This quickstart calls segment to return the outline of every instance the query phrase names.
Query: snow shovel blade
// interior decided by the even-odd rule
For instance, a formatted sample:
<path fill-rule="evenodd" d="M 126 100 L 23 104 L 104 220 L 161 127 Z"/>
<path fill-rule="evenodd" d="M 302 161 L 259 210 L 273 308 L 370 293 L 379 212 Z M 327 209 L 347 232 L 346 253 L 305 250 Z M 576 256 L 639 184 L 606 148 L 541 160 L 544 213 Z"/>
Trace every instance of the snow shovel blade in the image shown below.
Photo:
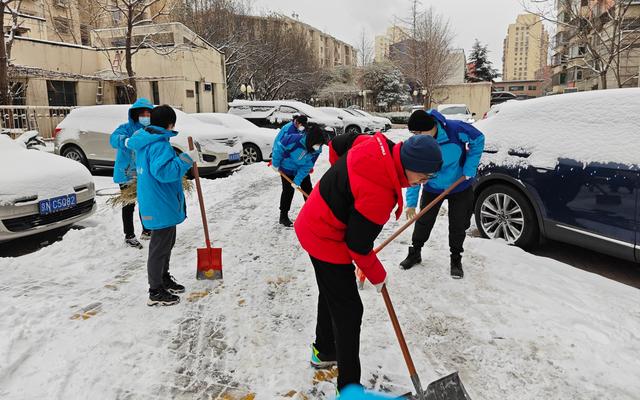
<path fill-rule="evenodd" d="M 213 280 L 222 279 L 222 248 L 209 248 L 197 248 L 197 274 L 196 278 L 199 280 Z"/>
<path fill-rule="evenodd" d="M 432 382 L 427 386 L 426 393 L 426 400 L 471 400 L 459 377 L 458 372 L 455 372 Z"/>

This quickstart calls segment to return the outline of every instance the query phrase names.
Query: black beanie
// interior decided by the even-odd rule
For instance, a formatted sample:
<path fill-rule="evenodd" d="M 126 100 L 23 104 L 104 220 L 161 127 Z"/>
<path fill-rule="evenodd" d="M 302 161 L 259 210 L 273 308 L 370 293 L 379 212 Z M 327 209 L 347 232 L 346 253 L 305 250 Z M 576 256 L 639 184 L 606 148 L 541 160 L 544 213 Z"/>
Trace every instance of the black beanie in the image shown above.
<path fill-rule="evenodd" d="M 419 173 L 434 173 L 440 170 L 443 162 L 440 148 L 437 142 L 432 136 L 428 135 L 420 134 L 411 137 L 403 143 L 400 152 L 401 163 L 405 169 Z"/>
<path fill-rule="evenodd" d="M 415 110 L 411 115 L 408 121 L 408 130 L 412 132 L 422 132 L 429 131 L 436 126 L 436 122 L 435 118 L 423 110 Z"/>

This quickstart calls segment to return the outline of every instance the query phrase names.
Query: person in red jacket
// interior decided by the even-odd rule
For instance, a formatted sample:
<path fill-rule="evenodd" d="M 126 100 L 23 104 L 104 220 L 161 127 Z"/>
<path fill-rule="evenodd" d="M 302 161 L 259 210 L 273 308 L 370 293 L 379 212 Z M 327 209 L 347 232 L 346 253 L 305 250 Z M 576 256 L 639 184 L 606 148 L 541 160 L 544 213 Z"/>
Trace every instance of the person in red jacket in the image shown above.
<path fill-rule="evenodd" d="M 338 390 L 349 384 L 360 384 L 359 340 L 363 306 L 358 292 L 353 262 L 360 268 L 371 283 L 380 291 L 387 278 L 386 272 L 373 250 L 374 242 L 395 207 L 396 220 L 402 215 L 403 201 L 402 188 L 421 184 L 442 167 L 442 156 L 435 139 L 426 135 L 415 135 L 403 143 L 395 144 L 380 133 L 368 138 L 356 138 L 344 148 L 338 150 L 339 142 L 332 143 L 330 151 L 334 151 L 334 164 L 324 175 L 314 189 L 295 222 L 294 227 L 301 245 L 309 254 L 314 268 L 319 291 L 316 332 L 316 339 L 312 347 L 311 365 L 317 368 L 326 368 L 338 364 Z"/>

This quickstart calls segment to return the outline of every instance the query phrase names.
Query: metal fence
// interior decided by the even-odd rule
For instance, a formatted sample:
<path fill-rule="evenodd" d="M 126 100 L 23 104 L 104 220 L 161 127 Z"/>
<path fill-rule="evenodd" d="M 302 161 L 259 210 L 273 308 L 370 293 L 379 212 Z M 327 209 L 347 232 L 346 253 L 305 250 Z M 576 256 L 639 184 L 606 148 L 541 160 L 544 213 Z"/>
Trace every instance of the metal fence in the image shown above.
<path fill-rule="evenodd" d="M 17 136 L 26 131 L 31 130 L 37 130 L 44 139 L 49 139 L 53 138 L 53 133 L 56 127 L 75 107 L 60 107 L 38 106 L 0 106 L 0 128 L 8 132 L 13 136 Z"/>

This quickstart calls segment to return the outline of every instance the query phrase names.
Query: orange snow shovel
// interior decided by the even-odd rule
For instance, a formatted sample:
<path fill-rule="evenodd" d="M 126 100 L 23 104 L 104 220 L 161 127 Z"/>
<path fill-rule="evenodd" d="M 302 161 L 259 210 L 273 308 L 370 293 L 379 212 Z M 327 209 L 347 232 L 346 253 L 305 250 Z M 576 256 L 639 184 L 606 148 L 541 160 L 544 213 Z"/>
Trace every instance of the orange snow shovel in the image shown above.
<path fill-rule="evenodd" d="M 199 174 L 197 164 L 194 159 L 192 170 L 195 180 L 199 202 L 204 231 L 206 247 L 197 249 L 197 271 L 196 278 L 199 280 L 211 280 L 222 279 L 222 248 L 211 248 L 208 226 Z M 189 149 L 194 151 L 193 139 L 189 135 L 188 139 Z"/>

